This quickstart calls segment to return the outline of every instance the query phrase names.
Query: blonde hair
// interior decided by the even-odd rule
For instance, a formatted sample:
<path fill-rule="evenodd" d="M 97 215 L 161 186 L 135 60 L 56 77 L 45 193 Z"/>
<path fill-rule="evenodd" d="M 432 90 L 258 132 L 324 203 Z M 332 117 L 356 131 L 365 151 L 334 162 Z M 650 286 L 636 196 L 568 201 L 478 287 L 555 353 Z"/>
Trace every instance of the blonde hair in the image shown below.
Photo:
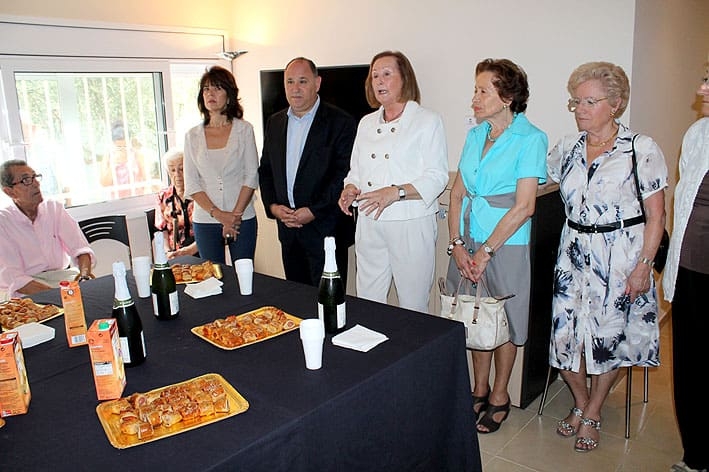
<path fill-rule="evenodd" d="M 628 105 L 630 93 L 630 87 L 628 78 L 622 67 L 616 65 L 608 62 L 587 62 L 579 66 L 573 71 L 569 78 L 567 85 L 567 89 L 573 97 L 575 91 L 581 84 L 590 80 L 598 80 L 603 88 L 610 104 L 617 108 L 614 114 L 616 118 L 621 116 Z"/>

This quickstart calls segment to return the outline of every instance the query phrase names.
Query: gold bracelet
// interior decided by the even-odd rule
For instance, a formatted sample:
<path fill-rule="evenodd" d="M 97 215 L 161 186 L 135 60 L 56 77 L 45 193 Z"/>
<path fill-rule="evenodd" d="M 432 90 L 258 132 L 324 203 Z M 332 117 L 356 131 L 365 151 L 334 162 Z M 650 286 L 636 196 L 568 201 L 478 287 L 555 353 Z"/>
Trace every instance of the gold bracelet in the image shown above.
<path fill-rule="evenodd" d="M 654 261 L 649 259 L 645 257 L 641 257 L 640 262 L 649 266 L 652 268 L 654 267 L 655 263 Z"/>

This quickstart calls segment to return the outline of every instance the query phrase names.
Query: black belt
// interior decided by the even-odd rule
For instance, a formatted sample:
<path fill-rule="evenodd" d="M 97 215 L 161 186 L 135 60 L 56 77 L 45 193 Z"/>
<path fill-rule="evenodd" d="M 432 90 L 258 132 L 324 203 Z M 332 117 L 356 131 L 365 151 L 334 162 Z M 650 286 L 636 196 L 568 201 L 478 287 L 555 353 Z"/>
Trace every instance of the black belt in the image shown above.
<path fill-rule="evenodd" d="M 621 228 L 630 227 L 639 224 L 644 223 L 644 219 L 642 215 L 621 221 L 617 221 L 613 223 L 596 225 L 596 224 L 588 226 L 586 225 L 582 225 L 567 219 L 567 223 L 570 228 L 582 233 L 601 233 L 610 232 Z"/>

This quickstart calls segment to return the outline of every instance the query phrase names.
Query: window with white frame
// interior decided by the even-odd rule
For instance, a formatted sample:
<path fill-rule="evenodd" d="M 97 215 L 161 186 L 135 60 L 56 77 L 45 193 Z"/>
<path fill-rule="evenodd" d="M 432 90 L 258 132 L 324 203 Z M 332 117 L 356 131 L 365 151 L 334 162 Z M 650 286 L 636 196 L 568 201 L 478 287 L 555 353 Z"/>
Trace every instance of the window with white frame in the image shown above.
<path fill-rule="evenodd" d="M 54 51 L 60 47 L 48 44 L 39 59 L 33 54 L 7 54 L 0 50 L 0 146 L 3 160 L 14 158 L 24 159 L 42 176 L 41 187 L 45 197 L 63 201 L 68 208 L 106 202 L 114 208 L 116 204 L 128 207 L 131 201 L 140 206 L 153 201 L 153 194 L 168 183 L 160 158 L 168 148 L 182 146 L 185 132 L 201 120 L 196 102 L 199 79 L 206 68 L 216 63 L 216 42 L 223 49 L 223 36 L 185 32 L 178 36 L 173 32 L 80 28 L 74 29 L 70 26 L 17 24 L 0 21 L 0 37 L 8 33 L 19 39 L 27 31 L 27 42 L 38 36 L 35 29 L 50 30 L 61 39 L 65 34 L 75 51 L 71 56 Z M 110 38 L 109 57 L 98 57 L 94 49 Z M 214 55 L 214 60 L 193 57 L 194 44 L 199 44 L 201 56 Z M 23 47 L 32 53 L 32 46 L 18 42 L 19 53 Z M 136 43 L 146 44 L 150 44 L 137 50 L 132 46 Z M 86 37 L 79 41 L 73 39 L 78 32 Z M 150 59 L 135 56 L 139 54 L 151 55 Z"/>

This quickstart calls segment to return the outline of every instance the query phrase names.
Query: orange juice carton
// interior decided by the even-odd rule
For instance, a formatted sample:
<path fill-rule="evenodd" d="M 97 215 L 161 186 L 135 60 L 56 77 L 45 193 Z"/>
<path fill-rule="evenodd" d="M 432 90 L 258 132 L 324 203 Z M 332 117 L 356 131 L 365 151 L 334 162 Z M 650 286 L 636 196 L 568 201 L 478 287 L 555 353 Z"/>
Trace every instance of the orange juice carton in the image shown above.
<path fill-rule="evenodd" d="M 83 303 L 81 294 L 81 290 L 77 281 L 60 281 L 61 295 L 64 311 L 64 317 L 68 344 L 70 348 L 87 344 L 87 328 Z"/>
<path fill-rule="evenodd" d="M 27 413 L 31 396 L 20 338 L 18 332 L 5 332 L 0 335 L 0 417 L 23 414 Z"/>
<path fill-rule="evenodd" d="M 87 338 L 98 400 L 107 400 L 120 398 L 126 384 L 125 370 L 120 350 L 120 343 L 118 331 L 115 319 L 97 319 L 90 326 L 87 333 Z"/>

